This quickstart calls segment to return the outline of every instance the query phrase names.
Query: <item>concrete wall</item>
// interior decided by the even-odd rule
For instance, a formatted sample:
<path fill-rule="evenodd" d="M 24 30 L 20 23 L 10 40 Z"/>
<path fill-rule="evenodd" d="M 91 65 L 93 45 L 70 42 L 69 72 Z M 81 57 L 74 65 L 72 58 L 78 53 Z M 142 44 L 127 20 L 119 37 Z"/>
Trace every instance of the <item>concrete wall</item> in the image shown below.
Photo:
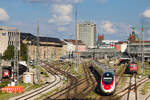
<path fill-rule="evenodd" d="M 47 59 L 52 60 L 50 59 L 56 60 L 60 58 L 61 55 L 62 57 L 64 52 L 63 51 L 63 47 L 59 47 L 49 46 L 39 46 L 39 59 L 42 60 L 49 60 Z M 32 60 L 36 59 L 35 58 L 36 46 L 34 45 L 28 45 L 28 48 L 29 52 L 28 50 L 29 56 L 29 58 Z"/>

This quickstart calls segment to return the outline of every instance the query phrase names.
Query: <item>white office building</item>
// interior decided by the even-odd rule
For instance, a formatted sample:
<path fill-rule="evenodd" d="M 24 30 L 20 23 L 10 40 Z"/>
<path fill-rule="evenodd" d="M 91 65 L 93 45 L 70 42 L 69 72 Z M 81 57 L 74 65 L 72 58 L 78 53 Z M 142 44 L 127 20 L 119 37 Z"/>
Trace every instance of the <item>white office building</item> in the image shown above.
<path fill-rule="evenodd" d="M 96 24 L 91 22 L 82 22 L 78 24 L 77 25 L 77 36 L 78 40 L 80 40 L 89 48 L 94 48 L 96 45 Z"/>

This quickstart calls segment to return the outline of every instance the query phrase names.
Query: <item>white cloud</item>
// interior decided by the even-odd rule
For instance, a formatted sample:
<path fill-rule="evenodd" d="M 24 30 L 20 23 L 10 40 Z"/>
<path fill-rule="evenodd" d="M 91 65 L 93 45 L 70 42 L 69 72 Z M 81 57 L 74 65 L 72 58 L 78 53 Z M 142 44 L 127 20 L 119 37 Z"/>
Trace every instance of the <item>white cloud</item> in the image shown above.
<path fill-rule="evenodd" d="M 52 18 L 49 19 L 48 22 L 49 23 L 60 25 L 65 25 L 69 24 L 72 20 L 72 10 L 73 8 L 71 4 L 54 4 L 51 9 L 52 14 Z"/>
<path fill-rule="evenodd" d="M 150 18 L 150 8 L 146 9 L 142 14 L 142 16 L 146 18 Z"/>
<path fill-rule="evenodd" d="M 0 8 L 0 22 L 4 22 L 9 20 L 9 18 L 10 18 L 5 10 L 6 9 Z"/>
<path fill-rule="evenodd" d="M 106 20 L 107 21 L 102 21 L 102 24 L 101 24 L 104 31 L 110 34 L 112 34 L 118 31 L 113 27 L 113 25 L 110 21 Z"/>
<path fill-rule="evenodd" d="M 32 3 L 41 3 L 44 2 L 42 3 L 46 2 L 57 3 L 78 3 L 82 1 L 83 0 L 26 0 Z"/>
<path fill-rule="evenodd" d="M 113 22 L 109 20 L 103 20 L 101 21 L 99 22 L 101 23 L 97 23 L 97 32 L 100 34 L 104 34 L 106 40 L 107 39 L 111 39 L 124 40 L 128 39 L 129 34 L 131 33 L 131 29 L 129 24 L 125 22 Z"/>

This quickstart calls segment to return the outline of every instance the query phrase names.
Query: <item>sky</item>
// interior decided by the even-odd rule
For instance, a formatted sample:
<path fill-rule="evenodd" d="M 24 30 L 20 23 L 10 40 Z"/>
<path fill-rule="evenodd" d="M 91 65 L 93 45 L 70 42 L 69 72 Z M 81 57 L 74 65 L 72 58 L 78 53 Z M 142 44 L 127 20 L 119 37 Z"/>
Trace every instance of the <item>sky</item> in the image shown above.
<path fill-rule="evenodd" d="M 144 28 L 145 40 L 150 40 L 150 0 L 0 0 L 0 26 L 4 26 L 15 27 L 21 31 L 22 32 L 29 32 L 33 34 L 36 34 L 36 26 L 39 21 L 40 29 L 40 35 L 43 36 L 55 37 L 57 38 L 64 39 L 68 38 L 73 39 L 75 38 L 75 9 L 77 9 L 77 22 L 91 21 L 95 23 L 96 23 L 97 32 L 97 36 L 99 34 L 104 34 L 104 38 L 108 40 L 127 40 L 128 37 L 132 30 L 131 27 L 134 26 L 137 35 L 141 36 L 141 30 L 142 24 Z"/>

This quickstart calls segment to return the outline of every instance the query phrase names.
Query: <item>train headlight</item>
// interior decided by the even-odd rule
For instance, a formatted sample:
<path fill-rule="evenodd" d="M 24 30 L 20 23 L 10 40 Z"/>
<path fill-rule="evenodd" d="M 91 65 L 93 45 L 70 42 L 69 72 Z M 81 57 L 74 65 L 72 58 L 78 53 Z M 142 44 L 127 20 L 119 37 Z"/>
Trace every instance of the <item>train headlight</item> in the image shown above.
<path fill-rule="evenodd" d="M 111 85 L 111 88 L 113 88 L 113 85 Z"/>

